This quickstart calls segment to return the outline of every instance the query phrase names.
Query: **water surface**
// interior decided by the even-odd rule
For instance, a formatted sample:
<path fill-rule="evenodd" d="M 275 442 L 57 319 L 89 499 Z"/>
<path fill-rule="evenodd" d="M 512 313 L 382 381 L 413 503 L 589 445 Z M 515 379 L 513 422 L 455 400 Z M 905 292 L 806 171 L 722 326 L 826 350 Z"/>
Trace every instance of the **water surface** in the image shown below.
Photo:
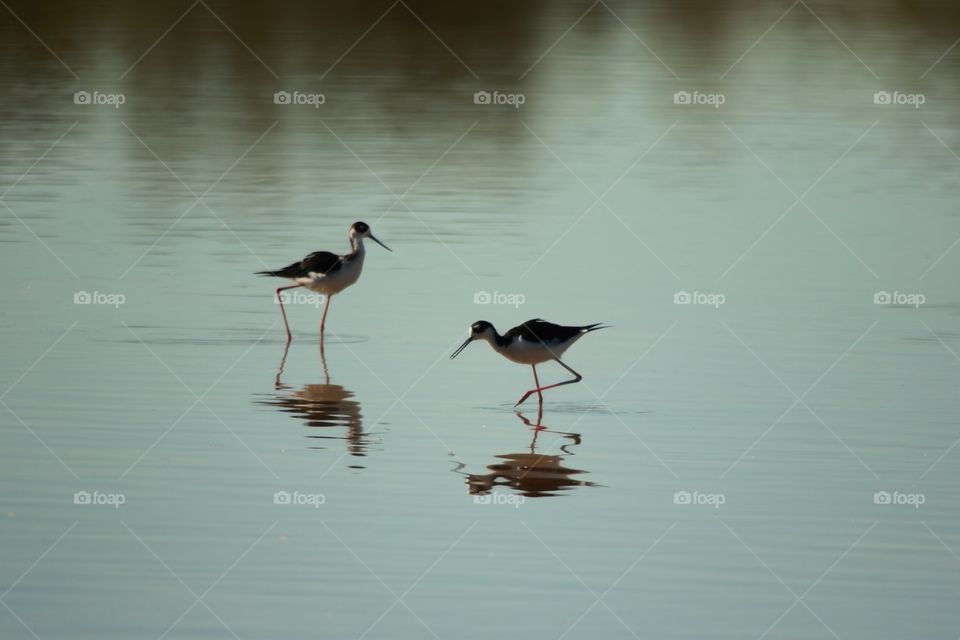
<path fill-rule="evenodd" d="M 949 3 L 539 3 L 318 5 L 209 2 L 183 6 L 14 2 L 0 23 L 2 300 L 0 547 L 0 633 L 3 638 L 480 638 L 495 632 L 529 638 L 625 637 L 957 637 L 960 624 L 960 515 L 956 499 L 960 330 L 958 181 L 959 15 Z M 532 383 L 530 373 L 477 344 L 450 361 L 470 322 L 485 318 L 504 330 L 534 316 L 568 324 L 609 323 L 566 354 L 585 381 L 550 392 L 541 419 L 531 402 L 518 417 L 511 405 Z M 252 276 L 318 249 L 346 251 L 348 225 L 365 219 L 394 253 L 370 245 L 362 281 L 332 302 L 323 362 L 317 345 L 318 299 L 304 296 L 287 307 L 295 340 L 286 352 L 272 282 Z M 475 104 L 477 91 L 523 94 L 523 105 Z M 74 103 L 80 91 L 124 95 L 121 106 Z M 323 105 L 274 103 L 281 91 L 324 95 Z M 922 106 L 875 103 L 875 92 L 924 97 Z M 716 104 L 676 104 L 677 91 Z M 560 381 L 565 371 L 545 365 L 542 380 Z"/>

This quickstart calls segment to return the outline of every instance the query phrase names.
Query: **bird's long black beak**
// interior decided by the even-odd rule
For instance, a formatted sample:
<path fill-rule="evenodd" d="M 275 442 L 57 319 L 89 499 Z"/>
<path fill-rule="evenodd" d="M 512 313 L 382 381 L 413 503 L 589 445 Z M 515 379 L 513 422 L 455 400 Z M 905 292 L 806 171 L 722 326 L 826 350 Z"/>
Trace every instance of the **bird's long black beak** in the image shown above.
<path fill-rule="evenodd" d="M 449 357 L 452 359 L 456 357 L 459 353 L 469 345 L 472 340 L 473 339 L 469 338 Z"/>
<path fill-rule="evenodd" d="M 368 237 L 375 242 L 387 250 L 392 252 L 392 250 L 380 241 L 374 236 L 373 235 L 368 233 Z"/>

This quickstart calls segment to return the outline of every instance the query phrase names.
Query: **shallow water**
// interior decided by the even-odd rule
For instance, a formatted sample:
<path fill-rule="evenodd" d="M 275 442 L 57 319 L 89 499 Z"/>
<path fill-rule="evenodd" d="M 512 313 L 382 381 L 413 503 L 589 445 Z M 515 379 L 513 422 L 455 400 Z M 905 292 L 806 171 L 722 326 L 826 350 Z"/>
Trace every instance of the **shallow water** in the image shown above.
<path fill-rule="evenodd" d="M 426 2 L 377 6 L 211 3 L 172 7 L 14 2 L 3 12 L 0 176 L 2 283 L 0 563 L 0 638 L 486 637 L 493 630 L 514 637 L 957 637 L 960 620 L 960 511 L 956 500 L 960 331 L 958 180 L 960 17 L 950 3 L 744 4 L 504 3 L 454 9 Z M 584 382 L 548 392 L 540 430 L 532 400 L 518 416 L 511 405 L 532 382 L 530 372 L 475 344 L 450 361 L 470 322 L 485 318 L 504 330 L 533 316 L 567 324 L 609 323 L 571 348 L 565 359 Z M 362 280 L 332 302 L 323 361 L 318 349 L 319 300 L 305 295 L 287 306 L 295 338 L 287 353 L 272 286 L 251 272 L 283 266 L 314 249 L 347 250 L 346 227 L 363 218 L 394 252 L 370 244 Z M 276 91 L 323 92 L 324 105 L 274 104 Z M 74 104 L 76 91 L 124 94 L 121 106 Z M 521 106 L 473 103 L 476 91 L 523 94 Z M 876 91 L 923 96 L 922 106 L 874 104 Z M 674 104 L 683 90 L 700 99 L 724 104 Z M 564 370 L 544 365 L 541 380 L 562 381 Z"/>

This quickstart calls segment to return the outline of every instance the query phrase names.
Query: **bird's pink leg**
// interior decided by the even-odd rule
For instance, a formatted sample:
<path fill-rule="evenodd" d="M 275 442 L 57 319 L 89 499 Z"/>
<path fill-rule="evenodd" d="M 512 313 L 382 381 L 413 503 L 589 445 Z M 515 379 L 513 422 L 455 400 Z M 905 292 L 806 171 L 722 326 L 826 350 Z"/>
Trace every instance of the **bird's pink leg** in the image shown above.
<path fill-rule="evenodd" d="M 325 297 L 323 314 L 322 315 L 320 326 L 321 341 L 322 343 L 324 332 L 325 326 L 325 322 L 329 308 L 332 296 L 328 295 Z"/>
<path fill-rule="evenodd" d="M 297 284 L 285 287 L 278 287 L 275 292 L 278 304 L 279 304 L 285 327 L 287 343 L 289 343 L 292 338 L 281 295 L 281 291 L 300 287 L 304 285 Z"/>
<path fill-rule="evenodd" d="M 541 429 L 542 416 L 543 412 L 543 398 L 542 393 L 543 392 L 539 391 L 540 385 L 537 374 L 535 365 L 531 365 L 533 370 L 534 378 L 535 382 L 535 386 L 538 390 L 537 393 L 538 397 L 537 418 L 537 429 Z"/>
<path fill-rule="evenodd" d="M 275 377 L 275 389 L 279 390 L 285 387 L 281 381 L 281 377 L 284 371 L 286 361 L 290 344 L 289 339 L 285 344 L 284 350 L 281 359 L 278 370 Z"/>
<path fill-rule="evenodd" d="M 321 332 L 319 344 L 319 349 L 320 359 L 324 369 L 325 373 L 327 372 L 326 360 L 325 355 L 325 347 L 323 334 Z M 329 385 L 329 381 L 325 383 Z M 328 379 L 330 377 L 326 374 Z"/>
<path fill-rule="evenodd" d="M 325 356 L 324 345 L 323 337 L 321 336 L 319 347 L 320 360 L 324 374 L 324 384 L 330 385 L 330 378 L 329 371 L 327 363 Z"/>
<path fill-rule="evenodd" d="M 554 358 L 555 361 L 566 369 L 575 376 L 573 379 L 549 385 L 542 387 L 538 386 L 537 388 L 527 391 L 518 401 L 514 406 L 518 406 L 524 402 L 528 397 L 534 393 L 540 393 L 546 390 L 569 384 L 576 383 L 582 380 L 582 376 L 578 373 L 566 365 L 560 360 L 558 358 Z"/>
<path fill-rule="evenodd" d="M 530 366 L 532 366 L 533 375 L 535 383 L 535 388 L 537 388 L 538 401 L 540 409 L 542 409 L 543 397 L 541 391 L 539 390 L 540 386 L 537 373 L 535 364 Z"/>

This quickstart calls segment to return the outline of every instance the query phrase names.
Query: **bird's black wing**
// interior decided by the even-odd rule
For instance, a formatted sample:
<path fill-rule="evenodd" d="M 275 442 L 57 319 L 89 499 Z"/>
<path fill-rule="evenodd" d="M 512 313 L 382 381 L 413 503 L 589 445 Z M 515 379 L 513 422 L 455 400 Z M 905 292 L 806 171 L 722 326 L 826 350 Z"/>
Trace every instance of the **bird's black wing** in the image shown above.
<path fill-rule="evenodd" d="M 540 319 L 533 319 L 509 330 L 504 337 L 512 340 L 518 338 L 528 342 L 544 342 L 557 341 L 564 342 L 582 331 L 583 327 L 572 327 L 559 325 Z"/>
<path fill-rule="evenodd" d="M 342 264 L 341 257 L 330 252 L 321 251 L 312 253 L 307 256 L 301 261 L 300 266 L 305 275 L 312 273 L 318 273 L 325 274 L 337 271 L 341 268 Z"/>
<path fill-rule="evenodd" d="M 286 278 L 294 278 L 307 277 L 311 273 L 318 273 L 325 274 L 337 271 L 342 265 L 341 257 L 329 252 L 321 251 L 309 254 L 300 261 L 278 270 L 257 272 L 257 275 L 262 275 Z"/>
<path fill-rule="evenodd" d="M 504 339 L 508 342 L 518 339 L 531 342 L 546 342 L 557 341 L 562 343 L 569 340 L 578 334 L 606 327 L 601 323 L 579 326 L 566 326 L 554 324 L 541 319 L 533 319 L 511 329 L 504 334 Z"/>

